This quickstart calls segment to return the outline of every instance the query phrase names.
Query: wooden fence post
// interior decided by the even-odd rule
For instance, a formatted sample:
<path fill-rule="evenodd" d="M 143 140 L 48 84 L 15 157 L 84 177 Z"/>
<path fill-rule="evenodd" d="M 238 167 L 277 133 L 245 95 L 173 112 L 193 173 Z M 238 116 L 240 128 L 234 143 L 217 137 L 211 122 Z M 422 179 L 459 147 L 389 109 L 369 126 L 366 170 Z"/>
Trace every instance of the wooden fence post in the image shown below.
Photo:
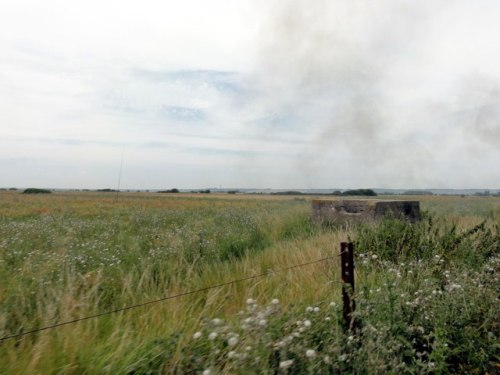
<path fill-rule="evenodd" d="M 341 265 L 341 275 L 343 284 L 342 288 L 343 306 L 343 317 L 346 328 L 353 329 L 354 327 L 354 319 L 353 314 L 355 310 L 355 301 L 353 297 L 355 285 L 354 282 L 354 255 L 353 257 L 354 247 L 353 243 L 342 242 L 340 247 Z"/>

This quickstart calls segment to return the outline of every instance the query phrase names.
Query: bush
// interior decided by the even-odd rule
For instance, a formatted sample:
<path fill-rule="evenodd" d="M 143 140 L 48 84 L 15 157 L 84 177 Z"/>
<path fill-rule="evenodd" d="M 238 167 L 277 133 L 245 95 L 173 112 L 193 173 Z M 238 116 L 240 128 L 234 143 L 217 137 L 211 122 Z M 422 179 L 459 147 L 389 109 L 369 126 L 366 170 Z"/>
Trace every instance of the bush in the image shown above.
<path fill-rule="evenodd" d="M 173 188 L 173 189 L 158 191 L 158 193 L 179 193 L 179 190 L 177 188 Z"/>
<path fill-rule="evenodd" d="M 34 188 L 28 188 L 23 191 L 23 194 L 47 194 L 51 193 L 51 191 L 46 189 Z"/>
<path fill-rule="evenodd" d="M 377 196 L 376 192 L 371 189 L 356 189 L 352 190 L 347 190 L 343 192 L 342 193 L 343 196 Z"/>

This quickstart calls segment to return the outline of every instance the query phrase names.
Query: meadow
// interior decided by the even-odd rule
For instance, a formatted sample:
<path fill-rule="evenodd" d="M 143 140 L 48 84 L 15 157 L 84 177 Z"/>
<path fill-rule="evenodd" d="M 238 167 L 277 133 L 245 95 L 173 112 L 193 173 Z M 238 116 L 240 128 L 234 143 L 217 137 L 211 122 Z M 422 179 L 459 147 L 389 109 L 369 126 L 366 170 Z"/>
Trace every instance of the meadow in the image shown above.
<path fill-rule="evenodd" d="M 44 195 L 24 195 L 14 191 L 0 192 L 0 338 L 39 328 L 260 274 L 264 276 L 11 339 L 0 341 L 0 374 L 309 374 L 357 373 L 362 374 L 483 374 L 500 372 L 499 343 L 500 197 L 396 197 L 420 200 L 424 219 L 414 225 L 388 217 L 379 222 L 356 225 L 313 225 L 310 220 L 310 199 L 306 197 L 252 195 L 125 193 L 55 193 Z M 345 329 L 342 319 L 339 249 L 340 241 L 354 241 L 356 254 L 356 331 Z M 325 261 L 286 270 L 291 267 L 321 259 Z"/>

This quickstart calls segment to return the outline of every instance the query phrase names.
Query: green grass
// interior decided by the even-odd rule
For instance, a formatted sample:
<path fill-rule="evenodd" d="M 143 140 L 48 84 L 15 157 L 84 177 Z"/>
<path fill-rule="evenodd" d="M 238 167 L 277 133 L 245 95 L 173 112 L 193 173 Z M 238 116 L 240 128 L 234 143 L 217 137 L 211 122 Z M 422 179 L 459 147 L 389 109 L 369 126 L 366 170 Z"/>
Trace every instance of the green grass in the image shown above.
<path fill-rule="evenodd" d="M 314 227 L 309 220 L 310 201 L 283 197 L 229 195 L 143 194 L 64 193 L 32 196 L 13 192 L 0 192 L 0 336 L 13 334 L 130 305 L 335 255 L 340 242 L 351 238 L 356 244 L 357 319 L 361 322 L 358 334 L 342 330 L 338 258 L 320 263 L 175 299 L 10 340 L 0 344 L 0 374 L 107 374 L 200 373 L 209 369 L 214 373 L 386 373 L 493 373 L 498 367 L 498 307 L 500 255 L 499 198 L 419 197 L 426 212 L 424 220 L 414 225 L 392 220 L 349 228 Z M 218 336 L 210 341 L 209 334 L 215 332 Z M 246 304 L 249 297 L 258 302 Z"/>

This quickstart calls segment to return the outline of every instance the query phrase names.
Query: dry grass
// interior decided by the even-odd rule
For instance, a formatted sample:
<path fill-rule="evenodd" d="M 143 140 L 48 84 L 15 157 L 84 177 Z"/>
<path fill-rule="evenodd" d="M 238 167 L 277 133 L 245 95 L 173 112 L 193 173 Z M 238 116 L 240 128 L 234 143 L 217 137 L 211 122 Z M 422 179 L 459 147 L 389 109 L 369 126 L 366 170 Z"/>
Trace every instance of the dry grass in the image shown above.
<path fill-rule="evenodd" d="M 29 257 L 18 262 L 19 271 L 8 268 L 5 261 L 10 251 L 15 250 L 0 242 L 0 278 L 8 280 L 0 290 L 0 300 L 16 301 L 17 307 L 0 307 L 0 335 L 14 333 L 102 312 L 105 306 L 113 307 L 138 303 L 223 283 L 273 270 L 278 270 L 338 254 L 338 244 L 355 234 L 344 230 L 323 231 L 295 238 L 281 235 L 291 215 L 308 215 L 309 200 L 299 201 L 289 197 L 275 196 L 168 194 L 138 193 L 116 194 L 90 193 L 56 193 L 45 196 L 26 196 L 11 192 L 0 192 L 0 224 L 37 220 L 42 217 L 64 217 L 90 220 L 109 217 L 126 222 L 133 220 L 130 213 L 139 213 L 145 216 L 166 211 L 172 211 L 194 215 L 199 211 L 221 212 L 230 209 L 249 210 L 257 219 L 260 214 L 268 241 L 265 249 L 247 251 L 242 257 L 223 261 L 189 261 L 182 256 L 170 259 L 168 268 L 159 269 L 152 257 L 150 262 L 138 260 L 118 269 L 112 297 L 105 295 L 111 278 L 104 267 L 96 266 L 82 273 L 70 265 L 58 265 L 55 257 L 42 264 Z M 156 339 L 178 334 L 180 338 L 175 345 L 172 362 L 181 361 L 182 351 L 205 318 L 221 317 L 228 320 L 245 307 L 246 298 L 252 297 L 264 304 L 277 297 L 283 306 L 307 305 L 326 298 L 340 299 L 339 284 L 330 282 L 340 280 L 338 258 L 331 260 L 183 297 L 46 331 L 5 342 L 0 345 L 0 374 L 65 374 L 126 372 L 137 358 L 137 349 L 145 347 Z M 460 228 L 467 228 L 489 217 L 491 225 L 499 222 L 500 214 L 499 198 L 418 197 L 424 209 L 446 217 Z M 47 245 L 43 250 L 61 255 L 69 254 L 68 246 L 78 232 L 77 228 Z M 44 274 L 39 267 L 60 268 L 61 279 L 44 285 L 35 279 Z M 357 275 L 367 283 L 377 284 L 376 275 Z M 141 235 L 120 234 L 124 241 L 133 241 Z M 12 330 L 12 320 L 16 320 L 18 329 Z M 112 298 L 110 303 L 103 303 L 104 298 Z"/>

